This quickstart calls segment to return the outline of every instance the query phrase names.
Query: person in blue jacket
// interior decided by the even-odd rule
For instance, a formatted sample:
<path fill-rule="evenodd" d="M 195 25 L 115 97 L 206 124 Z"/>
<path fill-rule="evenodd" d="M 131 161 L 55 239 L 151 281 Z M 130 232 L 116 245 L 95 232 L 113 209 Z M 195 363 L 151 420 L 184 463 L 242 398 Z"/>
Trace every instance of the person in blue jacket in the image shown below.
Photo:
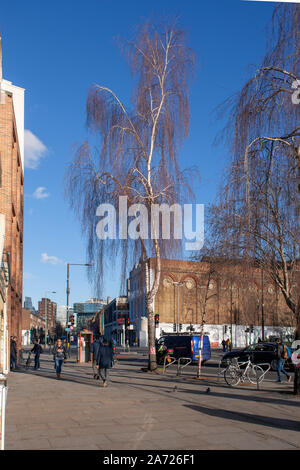
<path fill-rule="evenodd" d="M 109 375 L 108 371 L 111 367 L 113 360 L 113 355 L 111 346 L 108 343 L 107 339 L 104 339 L 102 344 L 99 348 L 98 354 L 97 357 L 97 365 L 99 369 L 99 374 L 103 382 L 103 387 L 106 387 L 108 383 L 108 379 Z"/>

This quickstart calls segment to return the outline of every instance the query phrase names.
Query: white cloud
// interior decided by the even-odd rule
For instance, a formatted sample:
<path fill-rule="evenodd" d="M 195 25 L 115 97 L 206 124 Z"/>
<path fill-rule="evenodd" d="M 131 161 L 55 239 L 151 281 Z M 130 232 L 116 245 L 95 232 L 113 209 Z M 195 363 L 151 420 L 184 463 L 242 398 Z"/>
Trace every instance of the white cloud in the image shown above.
<path fill-rule="evenodd" d="M 46 198 L 50 196 L 50 194 L 46 192 L 46 188 L 44 187 L 39 187 L 34 191 L 33 196 L 33 197 L 37 199 L 41 199 Z"/>
<path fill-rule="evenodd" d="M 23 272 L 23 279 L 26 280 L 32 280 L 36 278 L 32 273 L 28 272 Z"/>
<path fill-rule="evenodd" d="M 46 155 L 47 151 L 47 147 L 29 130 L 25 128 L 24 135 L 24 149 L 25 163 L 25 167 L 32 169 L 36 169 L 39 164 L 41 159 Z"/>
<path fill-rule="evenodd" d="M 41 258 L 41 262 L 46 263 L 48 263 L 54 265 L 62 263 L 62 260 L 61 260 L 55 256 L 48 256 L 48 254 L 46 253 L 42 253 Z"/>

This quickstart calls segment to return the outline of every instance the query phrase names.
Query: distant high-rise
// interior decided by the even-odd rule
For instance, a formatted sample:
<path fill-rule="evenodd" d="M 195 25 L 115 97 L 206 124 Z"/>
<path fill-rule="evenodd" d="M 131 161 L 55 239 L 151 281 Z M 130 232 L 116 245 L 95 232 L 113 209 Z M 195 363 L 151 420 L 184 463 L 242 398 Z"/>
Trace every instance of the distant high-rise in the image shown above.
<path fill-rule="evenodd" d="M 57 318 L 57 322 L 60 322 L 62 326 L 66 326 L 67 320 L 67 306 L 62 305 L 58 307 Z M 74 312 L 73 308 L 69 308 L 69 316 L 73 315 L 74 313 Z"/>
<path fill-rule="evenodd" d="M 73 307 L 75 315 L 76 313 L 77 315 L 77 329 L 81 329 L 85 327 L 87 325 L 87 321 L 93 317 L 96 313 L 100 312 L 106 303 L 106 301 L 104 300 L 98 299 L 92 298 L 94 299 L 88 299 L 86 302 L 82 303 L 74 303 Z"/>
<path fill-rule="evenodd" d="M 56 323 L 57 309 L 57 304 L 49 299 L 47 298 L 42 298 L 38 303 L 38 316 L 41 318 L 46 318 L 47 316 L 47 329 L 49 329 L 54 328 Z"/>

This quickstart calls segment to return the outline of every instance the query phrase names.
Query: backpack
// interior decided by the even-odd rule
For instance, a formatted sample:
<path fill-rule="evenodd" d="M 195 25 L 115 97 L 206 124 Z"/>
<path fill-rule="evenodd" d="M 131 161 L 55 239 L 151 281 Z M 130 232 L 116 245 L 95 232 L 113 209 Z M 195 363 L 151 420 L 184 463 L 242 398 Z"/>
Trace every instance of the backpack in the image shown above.
<path fill-rule="evenodd" d="M 283 359 L 287 359 L 288 358 L 288 354 L 287 349 L 285 345 L 282 345 L 282 351 L 281 356 Z"/>

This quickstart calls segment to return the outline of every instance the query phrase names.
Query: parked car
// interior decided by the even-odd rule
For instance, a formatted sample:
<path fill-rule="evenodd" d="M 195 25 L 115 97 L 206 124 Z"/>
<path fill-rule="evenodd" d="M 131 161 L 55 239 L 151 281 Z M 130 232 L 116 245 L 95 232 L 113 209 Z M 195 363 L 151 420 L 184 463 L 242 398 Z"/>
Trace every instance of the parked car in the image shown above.
<path fill-rule="evenodd" d="M 234 358 L 237 358 L 239 362 L 247 361 L 249 356 L 250 356 L 252 362 L 256 364 L 266 363 L 270 364 L 272 370 L 276 370 L 277 350 L 277 346 L 275 342 L 261 342 L 259 343 L 250 345 L 245 348 L 225 353 L 222 358 L 221 362 L 221 366 L 224 367 Z M 291 360 L 291 350 L 287 345 L 288 358 L 286 361 L 286 365 L 289 369 L 293 370 L 294 366 Z"/>
<path fill-rule="evenodd" d="M 199 345 L 201 337 L 200 335 L 186 335 L 166 334 L 160 338 L 156 343 L 156 347 L 157 359 L 158 364 L 162 364 L 166 353 L 173 357 L 177 359 L 181 357 L 191 358 L 193 362 L 198 362 L 199 358 Z M 202 364 L 211 358 L 211 354 L 210 343 L 208 335 L 204 335 L 203 338 L 202 360 Z"/>

